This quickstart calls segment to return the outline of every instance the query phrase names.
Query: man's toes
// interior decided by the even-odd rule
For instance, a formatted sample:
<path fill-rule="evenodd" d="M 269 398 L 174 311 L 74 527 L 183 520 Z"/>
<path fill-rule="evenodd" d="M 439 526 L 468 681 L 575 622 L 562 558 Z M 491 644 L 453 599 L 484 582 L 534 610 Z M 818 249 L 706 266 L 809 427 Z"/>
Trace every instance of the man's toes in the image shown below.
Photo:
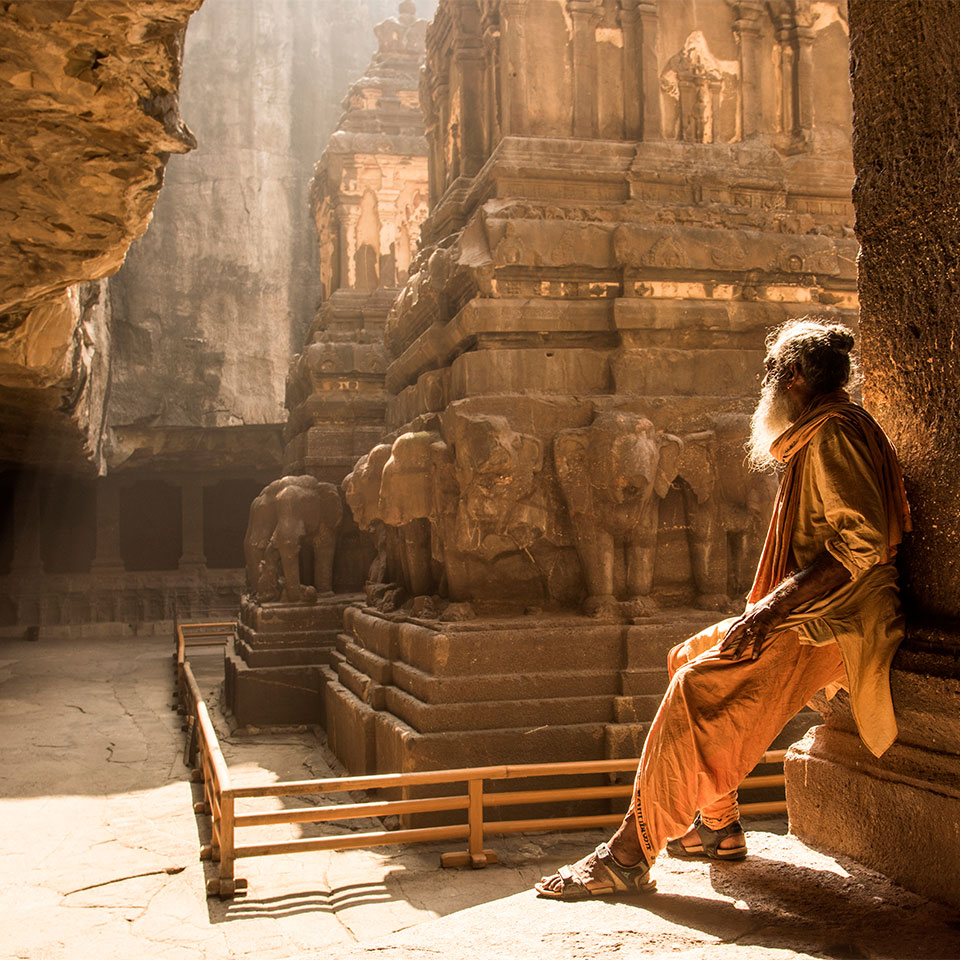
<path fill-rule="evenodd" d="M 540 885 L 546 889 L 556 892 L 559 892 L 562 887 L 562 881 L 558 873 L 550 876 L 541 878 Z"/>

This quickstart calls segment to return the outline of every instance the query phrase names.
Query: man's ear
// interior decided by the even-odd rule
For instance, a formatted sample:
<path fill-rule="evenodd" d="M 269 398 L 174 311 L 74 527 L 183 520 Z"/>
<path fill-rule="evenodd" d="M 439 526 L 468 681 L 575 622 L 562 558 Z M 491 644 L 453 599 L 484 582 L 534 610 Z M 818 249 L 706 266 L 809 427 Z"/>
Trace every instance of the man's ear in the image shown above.
<path fill-rule="evenodd" d="M 804 377 L 800 365 L 795 362 L 790 365 L 790 370 L 789 377 L 784 384 L 785 388 L 790 388 L 796 385 L 805 385 L 806 381 Z"/>

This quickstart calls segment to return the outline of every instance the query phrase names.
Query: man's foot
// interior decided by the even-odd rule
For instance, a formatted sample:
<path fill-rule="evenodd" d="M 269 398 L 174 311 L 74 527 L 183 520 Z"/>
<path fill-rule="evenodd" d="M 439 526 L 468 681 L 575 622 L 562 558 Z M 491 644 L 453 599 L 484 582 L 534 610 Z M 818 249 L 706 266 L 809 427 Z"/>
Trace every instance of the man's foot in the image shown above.
<path fill-rule="evenodd" d="M 616 895 L 646 893 L 655 889 L 656 883 L 649 879 L 649 866 L 644 858 L 630 866 L 617 861 L 606 843 L 601 843 L 595 851 L 573 864 L 561 867 L 557 873 L 543 878 L 534 886 L 537 893 L 543 898 L 566 900 L 577 900 Z"/>
<path fill-rule="evenodd" d="M 705 826 L 698 815 L 692 829 L 680 839 L 670 841 L 667 845 L 667 850 L 672 856 L 691 859 L 742 860 L 747 856 L 746 840 L 739 820 L 715 831 Z"/>

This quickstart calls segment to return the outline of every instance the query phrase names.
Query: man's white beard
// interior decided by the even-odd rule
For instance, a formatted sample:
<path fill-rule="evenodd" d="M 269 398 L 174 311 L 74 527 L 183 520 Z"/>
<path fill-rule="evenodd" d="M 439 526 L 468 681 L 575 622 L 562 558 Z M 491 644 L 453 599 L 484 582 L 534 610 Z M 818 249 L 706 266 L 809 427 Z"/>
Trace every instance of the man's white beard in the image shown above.
<path fill-rule="evenodd" d="M 751 419 L 751 433 L 747 445 L 748 463 L 754 470 L 765 471 L 777 467 L 778 461 L 770 454 L 770 446 L 790 425 L 792 421 L 788 393 L 778 383 L 767 383 L 762 389 L 760 398 Z"/>

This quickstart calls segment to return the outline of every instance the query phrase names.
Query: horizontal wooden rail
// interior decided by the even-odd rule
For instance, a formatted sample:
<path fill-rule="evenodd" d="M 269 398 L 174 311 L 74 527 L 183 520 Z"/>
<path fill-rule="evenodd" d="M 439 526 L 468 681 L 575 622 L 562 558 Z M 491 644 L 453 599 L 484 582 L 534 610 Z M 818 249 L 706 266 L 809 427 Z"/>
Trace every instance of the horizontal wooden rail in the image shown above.
<path fill-rule="evenodd" d="M 341 820 L 427 812 L 437 812 L 468 809 L 468 796 L 455 796 L 413 800 L 376 802 L 296 808 L 267 813 L 236 815 L 235 820 L 236 827 L 285 823 L 330 822 Z"/>
<path fill-rule="evenodd" d="M 467 838 L 469 831 L 468 824 L 390 831 L 379 831 L 318 838 L 306 838 L 287 841 L 239 846 L 235 848 L 235 857 L 248 857 L 309 851 L 351 849 L 412 843 L 433 842 Z"/>
<path fill-rule="evenodd" d="M 443 865 L 483 866 L 496 861 L 495 853 L 482 847 L 485 836 L 612 827 L 623 821 L 620 813 L 550 816 L 536 818 L 484 820 L 484 811 L 493 808 L 609 800 L 631 796 L 631 783 L 601 782 L 592 786 L 550 787 L 499 791 L 484 790 L 485 782 L 577 776 L 601 778 L 636 772 L 637 758 L 568 762 L 525 763 L 234 786 L 207 707 L 187 657 L 188 648 L 223 645 L 234 633 L 234 622 L 179 624 L 176 631 L 179 704 L 187 715 L 188 742 L 185 758 L 192 762 L 195 747 L 199 777 L 203 780 L 203 798 L 194 808 L 211 817 L 211 842 L 200 855 L 219 862 L 218 877 L 208 881 L 208 893 L 228 897 L 246 884 L 234 876 L 234 863 L 239 858 L 324 850 L 339 850 L 467 839 L 467 851 L 442 854 Z M 334 822 L 364 818 L 458 813 L 466 810 L 466 822 L 442 825 L 237 844 L 235 832 L 242 828 Z M 466 794 L 302 806 L 287 809 L 236 813 L 236 801 L 263 798 L 325 796 L 356 791 L 391 790 L 465 784 Z M 762 773 L 745 778 L 741 790 L 780 787 L 785 782 L 782 773 Z M 784 801 L 745 802 L 739 806 L 743 814 L 783 813 Z M 781 764 L 786 751 L 774 749 L 763 754 L 760 764 Z"/>

